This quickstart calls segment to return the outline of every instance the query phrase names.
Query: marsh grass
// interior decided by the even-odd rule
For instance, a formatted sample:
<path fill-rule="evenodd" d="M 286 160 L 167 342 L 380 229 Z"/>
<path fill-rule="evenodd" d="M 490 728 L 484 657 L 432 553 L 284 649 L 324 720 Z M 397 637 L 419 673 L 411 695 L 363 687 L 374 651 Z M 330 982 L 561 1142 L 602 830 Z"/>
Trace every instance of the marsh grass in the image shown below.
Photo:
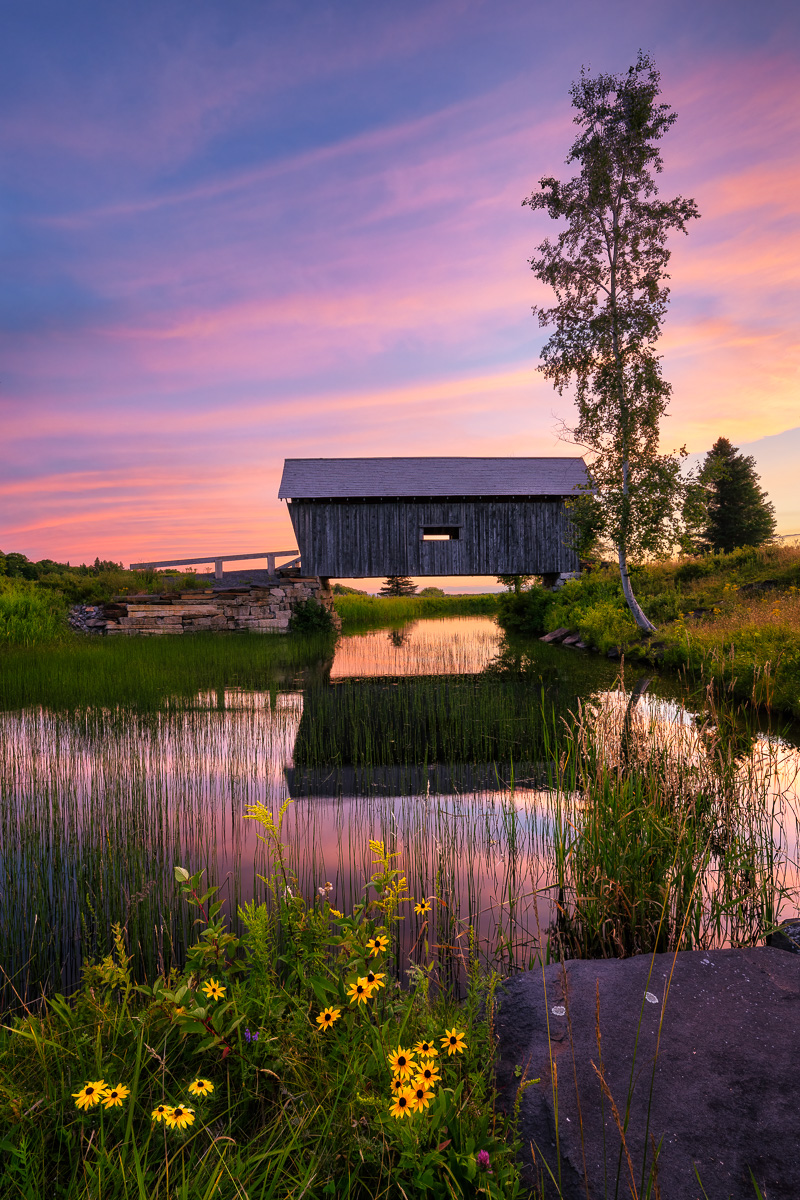
<path fill-rule="evenodd" d="M 0 658 L 0 712 L 43 706 L 52 711 L 74 711 L 87 709 L 120 710 L 123 721 L 125 711 L 158 711 L 166 707 L 195 706 L 199 692 L 214 692 L 223 697 L 227 688 L 268 690 L 298 681 L 303 671 L 323 670 L 332 653 L 333 642 L 330 636 L 292 636 L 245 634 L 220 635 L 199 633 L 186 638 L 103 638 L 69 637 L 66 642 L 32 654 L 26 647 L 6 650 Z"/>
<path fill-rule="evenodd" d="M 425 617 L 480 615 L 491 615 L 497 611 L 499 595 L 486 593 L 477 595 L 439 596 L 383 597 L 347 594 L 334 596 L 335 607 L 341 618 L 344 632 L 367 628 L 401 624 Z"/>
<path fill-rule="evenodd" d="M 559 893 L 559 911 L 553 935 L 557 952 L 567 957 L 624 957 L 635 954 L 757 944 L 775 926 L 784 899 L 797 896 L 796 813 L 786 810 L 786 784 L 781 778 L 779 745 L 753 739 L 748 755 L 739 755 L 724 731 L 724 715 L 712 709 L 703 723 L 691 722 L 682 711 L 665 714 L 638 704 L 640 693 L 610 695 L 603 705 L 580 708 L 568 752 L 561 757 L 559 783 L 555 793 L 554 847 Z"/>

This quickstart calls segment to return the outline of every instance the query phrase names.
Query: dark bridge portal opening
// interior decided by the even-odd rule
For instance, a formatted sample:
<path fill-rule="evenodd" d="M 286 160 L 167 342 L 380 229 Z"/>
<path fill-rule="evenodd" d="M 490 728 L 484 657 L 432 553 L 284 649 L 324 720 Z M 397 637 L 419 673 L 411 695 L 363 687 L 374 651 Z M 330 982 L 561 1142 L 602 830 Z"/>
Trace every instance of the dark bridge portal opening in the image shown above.
<path fill-rule="evenodd" d="M 566 502 L 589 486 L 582 458 L 373 458 L 369 459 L 290 459 L 285 462 L 279 495 L 286 500 L 300 551 L 303 571 L 308 575 L 340 579 L 440 576 L 556 575 L 579 569 Z"/>

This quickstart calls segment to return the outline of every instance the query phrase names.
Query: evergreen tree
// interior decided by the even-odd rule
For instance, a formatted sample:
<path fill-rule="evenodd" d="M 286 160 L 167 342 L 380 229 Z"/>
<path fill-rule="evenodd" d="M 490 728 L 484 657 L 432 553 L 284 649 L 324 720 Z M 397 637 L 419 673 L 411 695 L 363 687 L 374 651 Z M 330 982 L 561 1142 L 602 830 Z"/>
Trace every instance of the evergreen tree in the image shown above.
<path fill-rule="evenodd" d="M 390 576 L 379 591 L 379 596 L 410 596 L 415 594 L 417 589 L 410 578 L 398 576 Z"/>
<path fill-rule="evenodd" d="M 740 454 L 727 438 L 720 437 L 705 458 L 699 476 L 701 484 L 705 485 L 707 498 L 707 520 L 704 533 L 705 549 L 728 552 L 743 546 L 758 546 L 771 539 L 775 530 L 775 509 L 760 486 L 753 457 Z"/>

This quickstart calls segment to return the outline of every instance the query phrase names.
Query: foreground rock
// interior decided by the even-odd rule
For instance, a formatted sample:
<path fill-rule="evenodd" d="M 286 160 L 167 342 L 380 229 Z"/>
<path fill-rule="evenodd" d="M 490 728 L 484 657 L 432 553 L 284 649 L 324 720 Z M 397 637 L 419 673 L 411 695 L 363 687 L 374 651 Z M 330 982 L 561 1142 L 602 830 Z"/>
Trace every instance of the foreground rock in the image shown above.
<path fill-rule="evenodd" d="M 648 1136 L 662 1142 L 658 1165 L 659 1188 L 664 1200 L 701 1200 L 695 1167 L 709 1200 L 755 1200 L 750 1170 L 767 1200 L 796 1200 L 800 1195 L 800 1094 L 800 956 L 769 947 L 678 954 L 665 1006 L 673 955 L 641 956 L 625 960 L 575 961 L 545 969 L 546 998 L 541 970 L 514 977 L 503 989 L 497 1025 L 500 1041 L 499 1087 L 505 1108 L 512 1110 L 521 1079 L 541 1077 L 522 1095 L 520 1131 L 528 1165 L 532 1143 L 542 1171 L 541 1154 L 558 1179 L 551 1062 L 548 1050 L 548 1023 L 557 1084 L 563 1200 L 583 1199 L 596 1197 L 633 1195 L 627 1161 L 623 1152 L 618 1192 L 615 1184 L 622 1143 L 607 1099 L 601 1108 L 601 1083 L 592 1064 L 600 1065 L 596 1033 L 596 999 L 598 992 L 603 1067 L 608 1088 L 624 1122 L 629 1085 L 633 1086 L 626 1140 L 639 1197 L 651 1082 L 652 1094 Z M 551 1182 L 544 1195 L 559 1195 Z"/>

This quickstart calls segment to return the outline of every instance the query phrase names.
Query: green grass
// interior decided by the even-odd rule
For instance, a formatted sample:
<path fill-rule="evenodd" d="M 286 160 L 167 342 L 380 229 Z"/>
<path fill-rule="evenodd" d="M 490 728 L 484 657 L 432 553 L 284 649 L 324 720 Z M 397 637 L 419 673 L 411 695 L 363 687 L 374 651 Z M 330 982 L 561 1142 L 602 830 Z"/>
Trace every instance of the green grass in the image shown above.
<path fill-rule="evenodd" d="M 348 594 L 334 596 L 335 607 L 342 620 L 343 632 L 374 627 L 397 625 L 413 620 L 426 617 L 461 615 L 490 615 L 497 611 L 499 596 L 494 594 L 486 594 L 459 596 L 442 596 L 380 597 Z"/>
<path fill-rule="evenodd" d="M 279 836 L 272 839 L 274 873 L 265 889 L 274 903 L 249 905 L 242 941 L 227 934 L 212 895 L 199 896 L 199 877 L 183 872 L 183 894 L 198 914 L 197 938 L 183 971 L 156 975 L 145 988 L 135 986 L 121 926 L 114 931 L 114 950 L 102 961 L 85 969 L 83 987 L 70 1002 L 56 996 L 0 1027 L 0 1116 L 6 1135 L 0 1146 L 0 1194 L 34 1200 L 98 1196 L 141 1200 L 327 1197 L 466 1197 L 478 1194 L 510 1200 L 521 1194 L 512 1128 L 493 1108 L 493 1021 L 495 980 L 470 962 L 467 1001 L 457 1004 L 422 964 L 409 989 L 400 989 L 391 972 L 392 935 L 412 906 L 397 859 L 376 844 L 366 897 L 346 915 L 333 913 L 326 899 L 305 904 L 285 866 Z M 423 1109 L 399 1120 L 393 1116 L 392 1055 L 400 1047 L 408 1052 L 422 1039 L 434 1042 L 438 1077 Z M 120 1106 L 77 1108 L 75 1096 L 99 1081 L 129 1089 Z M 193 1119 L 184 1129 L 169 1128 L 151 1115 L 159 1105 L 191 1107 Z M 353 1003 L 347 989 L 371 970 L 380 977 L 366 1004 Z M 457 1031 L 458 1054 L 444 1054 L 445 1030 Z M 316 1019 L 325 1008 L 336 1012 L 330 1028 L 322 1033 Z M 197 1076 L 211 1085 L 199 1100 L 189 1089 Z M 386 949 L 376 951 L 371 939 L 385 937 Z"/>
<path fill-rule="evenodd" d="M 581 635 L 584 642 L 604 653 L 611 649 L 672 668 L 689 669 L 697 685 L 713 681 L 738 699 L 800 717 L 800 548 L 769 546 L 646 565 L 632 573 L 634 590 L 646 614 L 659 626 L 654 639 L 642 640 L 625 604 L 616 567 L 606 567 L 588 572 L 552 595 L 536 587 L 520 595 L 500 598 L 499 622 L 510 631 L 535 637 L 563 626 Z"/>
<path fill-rule="evenodd" d="M 273 689 L 299 677 L 301 672 L 322 669 L 333 648 L 330 636 L 278 636 L 243 633 L 222 636 L 200 632 L 189 638 L 96 638 L 72 636 L 43 648 L 12 647 L 0 653 L 0 711 L 43 705 L 52 711 L 92 708 L 134 708 L 139 711 L 159 710 L 166 704 L 193 704 L 201 691 L 223 692 L 227 688 Z"/>
<path fill-rule="evenodd" d="M 0 576 L 0 654 L 4 647 L 15 646 L 33 647 L 57 643 L 68 639 L 69 632 L 66 622 L 67 605 L 60 593 L 44 592 L 37 584 L 20 579 L 5 578 Z"/>

